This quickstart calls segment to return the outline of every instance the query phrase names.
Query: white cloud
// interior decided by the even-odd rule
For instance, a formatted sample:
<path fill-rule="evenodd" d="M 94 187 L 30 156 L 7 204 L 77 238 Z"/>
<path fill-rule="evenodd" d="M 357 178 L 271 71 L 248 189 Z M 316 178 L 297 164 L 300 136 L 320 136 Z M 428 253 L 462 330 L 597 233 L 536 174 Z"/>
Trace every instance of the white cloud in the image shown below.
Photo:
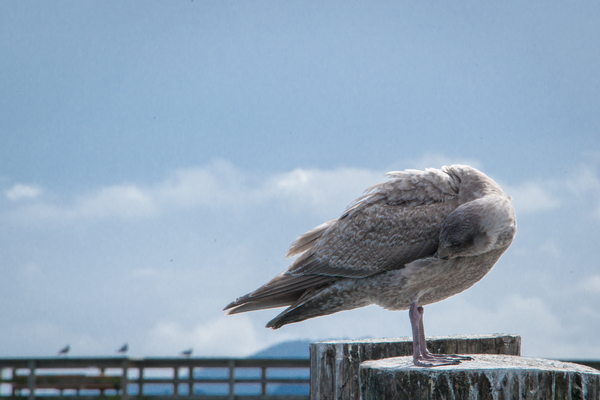
<path fill-rule="evenodd" d="M 310 169 L 296 169 L 289 172 L 257 176 L 236 167 L 227 161 L 217 160 L 205 166 L 178 170 L 163 181 L 146 187 L 130 184 L 109 186 L 78 196 L 68 205 L 59 205 L 41 201 L 24 205 L 14 213 L 30 220 L 96 220 L 108 218 L 131 220 L 151 217 L 174 210 L 200 207 L 214 209 L 225 207 L 236 210 L 245 210 L 270 201 L 279 202 L 289 209 L 310 214 L 319 218 L 335 218 L 355 199 L 363 194 L 364 190 L 372 185 L 386 180 L 384 170 L 379 171 L 367 169 L 343 167 L 328 170 Z M 517 185 L 501 184 L 506 193 L 512 196 L 518 214 L 530 214 L 553 210 L 563 205 L 557 183 L 527 181 Z M 581 194 L 591 190 L 600 194 L 600 183 L 593 170 L 582 167 L 580 175 L 566 186 L 572 193 Z M 426 155 L 413 162 L 417 168 L 462 162 L 439 155 Z M 39 196 L 41 189 L 21 185 L 17 185 L 5 193 L 13 199 Z M 474 160 L 461 161 L 478 167 L 478 162 Z M 600 201 L 595 212 L 600 219 Z"/>
<path fill-rule="evenodd" d="M 217 160 L 205 167 L 190 168 L 178 170 L 169 178 L 150 189 L 154 198 L 162 203 L 166 208 L 174 205 L 187 208 L 197 206 L 220 206 L 243 203 L 247 201 L 252 189 L 247 182 L 247 174 L 225 161 Z"/>
<path fill-rule="evenodd" d="M 270 201 L 285 201 L 286 207 L 299 208 L 322 215 L 331 213 L 338 214 L 367 188 L 376 183 L 385 180 L 384 171 L 376 171 L 354 168 L 339 168 L 331 170 L 305 169 L 297 169 L 289 172 L 257 177 L 238 169 L 224 161 L 216 161 L 205 167 L 179 170 L 171 177 L 151 190 L 154 196 L 166 209 L 174 206 L 185 207 L 234 207 L 243 209 Z"/>
<path fill-rule="evenodd" d="M 187 348 L 193 347 L 195 354 L 201 354 L 206 357 L 217 356 L 248 356 L 265 347 L 265 342 L 259 339 L 254 325 L 248 315 L 242 315 L 235 318 L 223 316 L 217 319 L 187 328 L 178 323 L 163 321 L 156 324 L 150 331 L 146 340 L 146 347 L 153 350 L 158 349 L 165 354 L 174 355 Z"/>
<path fill-rule="evenodd" d="M 560 257 L 562 253 L 560 248 L 558 244 L 557 245 L 554 241 L 548 240 L 547 241 L 539 245 L 539 250 L 544 253 L 554 258 L 558 258 Z"/>
<path fill-rule="evenodd" d="M 600 219 L 600 178 L 595 164 L 591 165 L 582 163 L 565 179 L 552 179 L 540 182 L 528 181 L 523 182 L 518 185 L 501 184 L 505 192 L 512 197 L 518 215 L 539 213 L 554 210 L 560 207 L 575 207 L 590 210 L 593 218 Z"/>
<path fill-rule="evenodd" d="M 498 332 L 521 335 L 523 339 L 523 355 L 540 357 L 556 355 L 549 353 L 551 349 L 556 349 L 558 344 L 562 342 L 567 330 L 563 321 L 559 318 L 559 314 L 553 309 L 546 299 L 535 296 L 528 296 L 523 293 L 513 293 L 500 299 L 491 307 L 472 300 L 472 293 L 458 296 L 426 308 L 426 315 L 427 319 L 425 327 L 428 335 L 435 334 L 439 332 L 479 334 Z"/>
<path fill-rule="evenodd" d="M 581 283 L 581 288 L 587 292 L 595 294 L 600 294 L 600 275 L 593 275 L 585 280 L 585 281 Z"/>
<path fill-rule="evenodd" d="M 126 219 L 131 219 L 151 215 L 157 210 L 151 194 L 140 188 L 134 185 L 119 185 L 100 189 L 99 191 L 79 198 L 74 208 L 66 211 L 65 216 L 72 218 L 99 219 L 114 216 Z"/>
<path fill-rule="evenodd" d="M 317 218 L 335 218 L 355 199 L 363 194 L 364 190 L 372 185 L 386 180 L 384 170 L 379 171 L 367 169 L 342 167 L 329 170 L 301 169 L 271 175 L 255 176 L 248 172 L 237 168 L 227 161 L 217 160 L 205 166 L 178 170 L 162 182 L 146 187 L 130 184 L 108 186 L 76 197 L 70 205 L 59 205 L 42 202 L 23 206 L 17 213 L 30 220 L 42 219 L 63 220 L 96 220 L 110 218 L 129 220 L 152 217 L 169 211 L 198 207 L 221 208 L 225 207 L 244 210 L 271 201 L 284 203 L 287 209 L 310 213 Z M 532 182 L 526 182 L 517 186 L 506 186 L 506 192 L 512 195 L 518 213 L 532 213 L 554 209 L 560 205 L 558 198 L 544 185 Z M 475 160 L 455 160 L 439 155 L 425 155 L 416 161 L 415 167 L 436 166 L 461 162 L 479 166 Z"/>
<path fill-rule="evenodd" d="M 42 189 L 36 186 L 27 185 L 19 184 L 15 184 L 12 188 L 5 190 L 5 196 L 10 200 L 14 202 L 25 199 L 34 199 L 42 194 Z"/>
<path fill-rule="evenodd" d="M 366 189 L 374 184 L 385 180 L 384 171 L 374 171 L 365 169 L 349 168 L 339 168 L 332 170 L 299 169 L 286 173 L 278 174 L 270 178 L 266 183 L 262 191 L 262 197 L 278 199 L 293 207 L 305 209 L 307 208 L 318 215 L 325 218 L 336 218 L 353 201 L 364 193 Z"/>
<path fill-rule="evenodd" d="M 600 219 L 600 179 L 596 170 L 597 169 L 587 165 L 582 165 L 574 176 L 565 183 L 572 193 L 579 196 L 589 194 L 593 197 L 592 214 L 595 219 Z"/>
<path fill-rule="evenodd" d="M 586 165 L 582 165 L 577 171 L 577 173 L 573 176 L 566 182 L 567 186 L 571 189 L 571 191 L 577 194 L 583 193 L 591 191 L 596 191 L 600 190 L 600 181 L 594 169 Z"/>
<path fill-rule="evenodd" d="M 256 177 L 224 161 L 216 161 L 205 167 L 184 169 L 176 172 L 166 180 L 146 188 L 131 184 L 118 185 L 106 187 L 79 196 L 69 205 L 59 205 L 42 202 L 27 205 L 15 211 L 16 215 L 25 220 L 57 220 L 61 221 L 82 220 L 98 220 L 108 218 L 131 220 L 150 217 L 173 210 L 197 207 L 246 209 L 272 200 L 285 202 L 287 207 L 300 208 L 319 216 L 335 217 L 368 187 L 385 179 L 383 172 L 352 168 L 340 168 L 332 170 L 301 169 L 264 177 Z"/>
<path fill-rule="evenodd" d="M 64 222 L 84 220 L 99 220 L 107 218 L 116 218 L 130 220 L 148 216 L 156 213 L 156 207 L 149 193 L 134 185 L 116 185 L 102 188 L 75 198 L 72 205 L 59 205 L 42 202 L 26 205 L 15 210 L 12 215 L 20 220 L 29 222 L 38 221 L 57 221 Z"/>
<path fill-rule="evenodd" d="M 529 214 L 542 212 L 551 210 L 559 207 L 561 203 L 559 199 L 554 195 L 550 189 L 538 183 L 527 181 L 517 186 L 503 185 L 503 190 L 510 196 L 512 196 L 514 206 L 516 210 L 517 214 L 524 213 Z"/>

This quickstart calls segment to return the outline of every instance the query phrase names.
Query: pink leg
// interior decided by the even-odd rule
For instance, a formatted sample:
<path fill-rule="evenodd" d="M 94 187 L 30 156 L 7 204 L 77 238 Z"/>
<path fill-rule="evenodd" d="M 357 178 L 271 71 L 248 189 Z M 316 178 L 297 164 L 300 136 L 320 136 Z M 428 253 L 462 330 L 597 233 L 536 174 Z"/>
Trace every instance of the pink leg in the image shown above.
<path fill-rule="evenodd" d="M 413 363 L 418 366 L 420 361 L 421 355 L 421 348 L 420 344 L 421 336 L 419 332 L 420 328 L 419 320 L 420 322 L 421 317 L 417 309 L 417 302 L 413 302 L 409 310 L 409 316 L 411 323 L 412 332 L 413 340 Z"/>
<path fill-rule="evenodd" d="M 413 336 L 413 361 L 416 366 L 430 367 L 446 365 L 455 365 L 465 360 L 473 360 L 470 357 L 454 355 L 436 355 L 432 354 L 427 350 L 424 330 L 423 317 L 424 312 L 423 308 L 418 306 L 416 301 L 414 302 L 409 309 L 409 314 Z"/>

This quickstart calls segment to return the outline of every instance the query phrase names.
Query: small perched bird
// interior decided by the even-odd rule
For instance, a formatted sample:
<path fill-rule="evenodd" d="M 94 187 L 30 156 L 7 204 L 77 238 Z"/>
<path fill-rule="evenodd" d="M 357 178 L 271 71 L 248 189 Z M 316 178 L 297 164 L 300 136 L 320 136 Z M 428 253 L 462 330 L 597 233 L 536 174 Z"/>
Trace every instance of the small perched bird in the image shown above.
<path fill-rule="evenodd" d="M 65 347 L 61 349 L 58 353 L 58 355 L 67 355 L 70 350 L 70 345 L 66 345 Z"/>
<path fill-rule="evenodd" d="M 181 356 L 182 355 L 186 357 L 190 357 L 193 351 L 193 349 L 191 348 L 186 350 L 185 350 L 181 352 Z"/>
<path fill-rule="evenodd" d="M 120 354 L 125 354 L 128 350 L 128 345 L 126 342 L 117 352 Z"/>
<path fill-rule="evenodd" d="M 289 268 L 258 289 L 237 299 L 225 307 L 228 314 L 281 307 L 288 307 L 266 325 L 275 330 L 285 325 L 316 317 L 375 304 L 390 310 L 408 310 L 413 334 L 413 359 L 416 366 L 432 366 L 457 364 L 471 358 L 457 355 L 433 355 L 427 350 L 423 325 L 423 306 L 444 300 L 469 288 L 485 276 L 511 244 L 516 233 L 516 216 L 511 200 L 493 180 L 474 168 L 462 165 L 453 165 L 442 169 L 410 170 L 387 173 L 389 181 L 375 185 L 346 209 L 338 219 L 328 221 L 296 239 L 287 252 L 287 257 L 299 255 Z"/>

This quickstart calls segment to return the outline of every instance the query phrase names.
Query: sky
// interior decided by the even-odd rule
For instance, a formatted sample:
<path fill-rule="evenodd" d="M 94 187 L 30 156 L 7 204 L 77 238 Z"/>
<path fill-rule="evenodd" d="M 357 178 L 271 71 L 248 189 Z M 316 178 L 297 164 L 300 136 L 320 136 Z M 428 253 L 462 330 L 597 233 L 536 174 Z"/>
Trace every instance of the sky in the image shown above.
<path fill-rule="evenodd" d="M 522 335 L 524 356 L 600 360 L 600 271 L 597 254 L 600 223 L 600 3 L 589 1 L 418 2 L 400 1 L 218 1 L 121 1 L 0 2 L 0 327 L 0 357 L 53 356 L 68 343 L 73 356 L 110 356 L 126 341 L 133 356 L 173 356 L 192 346 L 195 356 L 245 356 L 285 340 L 411 336 L 408 312 L 391 312 L 372 306 L 270 330 L 263 327 L 279 310 L 225 316 L 221 309 L 235 298 L 252 291 L 289 266 L 284 253 L 295 238 L 328 219 L 335 218 L 370 185 L 384 181 L 386 171 L 469 163 L 497 181 L 514 200 L 519 227 L 514 243 L 488 275 L 468 291 L 425 308 L 426 335 L 505 333 Z"/>

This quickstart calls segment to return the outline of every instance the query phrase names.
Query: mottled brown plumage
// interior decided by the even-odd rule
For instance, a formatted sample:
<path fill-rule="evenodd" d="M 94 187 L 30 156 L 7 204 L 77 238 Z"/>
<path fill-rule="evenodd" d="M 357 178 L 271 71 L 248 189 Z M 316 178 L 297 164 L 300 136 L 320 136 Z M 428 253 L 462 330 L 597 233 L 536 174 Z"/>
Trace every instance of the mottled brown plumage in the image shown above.
<path fill-rule="evenodd" d="M 347 208 L 340 218 L 326 222 L 296 239 L 289 249 L 287 256 L 300 255 L 289 268 L 255 291 L 237 299 L 225 308 L 229 314 L 285 306 L 289 307 L 266 325 L 275 329 L 287 324 L 333 313 L 374 304 L 393 310 L 405 310 L 411 308 L 411 322 L 418 325 L 419 312 L 422 326 L 422 305 L 431 304 L 466 290 L 486 275 L 503 253 L 510 245 L 516 232 L 516 218 L 510 199 L 495 182 L 479 171 L 468 166 L 455 165 L 441 169 L 411 170 L 388 173 L 389 181 L 374 186 Z M 427 358 L 426 350 L 421 350 L 417 356 Z"/>

